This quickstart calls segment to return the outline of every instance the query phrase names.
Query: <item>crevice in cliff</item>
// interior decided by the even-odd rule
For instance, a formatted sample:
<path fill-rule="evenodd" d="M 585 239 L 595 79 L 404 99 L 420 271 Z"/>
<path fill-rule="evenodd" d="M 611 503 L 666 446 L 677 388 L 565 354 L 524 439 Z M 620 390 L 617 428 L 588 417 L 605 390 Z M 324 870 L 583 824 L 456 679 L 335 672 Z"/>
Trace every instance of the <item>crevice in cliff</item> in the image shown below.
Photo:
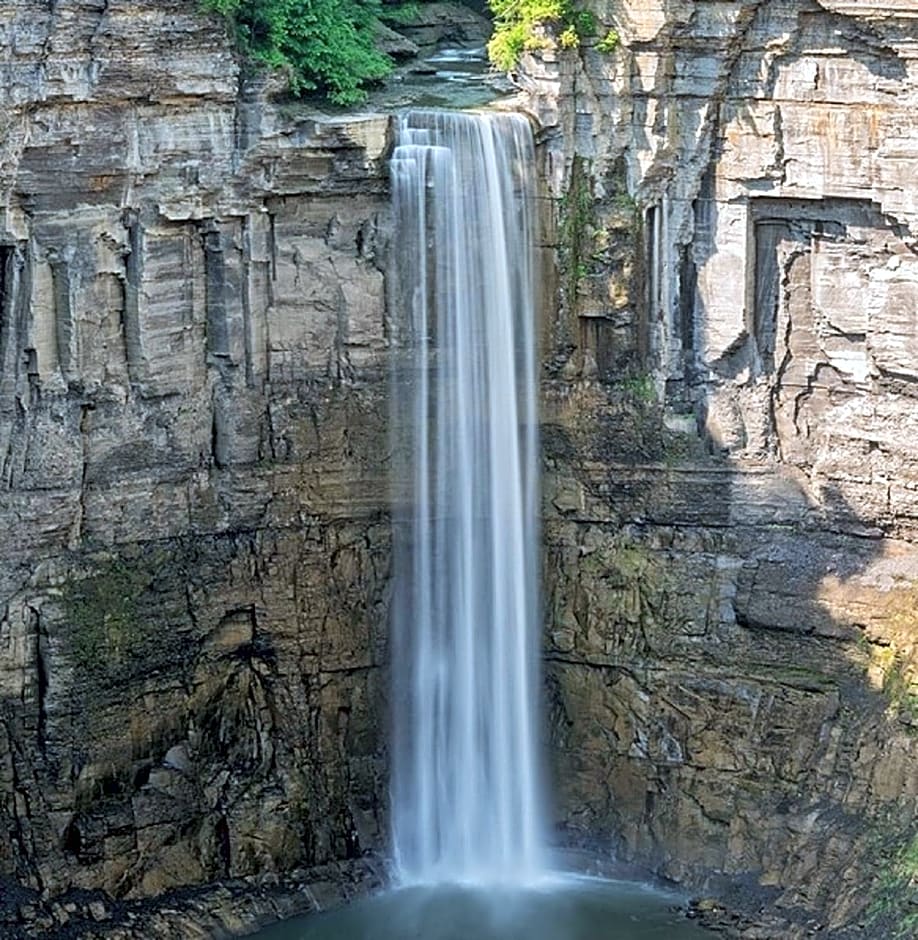
<path fill-rule="evenodd" d="M 241 281 L 240 285 L 243 341 L 243 351 L 246 388 L 256 388 L 254 360 L 253 318 L 252 301 L 253 284 L 252 231 L 252 215 L 245 215 L 242 220 L 241 240 L 242 238 Z"/>
<path fill-rule="evenodd" d="M 45 886 L 36 848 L 37 842 L 44 842 L 48 832 L 43 832 L 37 841 L 35 837 L 35 828 L 43 830 L 48 818 L 48 809 L 25 747 L 26 737 L 21 722 L 0 703 L 0 731 L 5 737 L 6 751 L 9 757 L 8 768 L 10 774 L 5 803 L 12 823 L 11 836 L 13 870 L 20 880 L 41 892 Z"/>
<path fill-rule="evenodd" d="M 204 253 L 205 302 L 206 310 L 206 339 L 208 355 L 221 368 L 230 358 L 230 349 L 227 316 L 227 274 L 220 226 L 214 219 L 204 221 L 201 227 L 201 236 Z"/>
<path fill-rule="evenodd" d="M 20 252 L 15 245 L 0 244 L 0 416 L 10 411 L 16 390 L 16 379 L 18 370 L 17 351 L 19 326 L 17 314 L 20 308 L 21 274 L 22 264 Z"/>
<path fill-rule="evenodd" d="M 90 448 L 91 420 L 95 405 L 91 404 L 80 405 L 79 432 L 80 436 L 81 462 L 78 499 L 73 520 L 70 527 L 68 542 L 71 549 L 78 548 L 83 538 L 85 520 L 87 516 L 87 500 L 89 481 L 91 453 Z"/>
<path fill-rule="evenodd" d="M 41 753 L 45 755 L 47 751 L 48 741 L 48 700 L 51 681 L 51 664 L 48 632 L 42 618 L 40 609 L 29 607 L 29 614 L 33 621 L 35 637 L 36 667 L 37 723 L 36 735 L 38 746 Z"/>
<path fill-rule="evenodd" d="M 129 381 L 134 388 L 140 387 L 146 378 L 146 366 L 142 340 L 140 302 L 143 281 L 144 259 L 144 235 L 138 212 L 126 208 L 122 216 L 122 224 L 127 230 L 127 244 L 124 254 L 124 305 L 122 311 L 122 328 L 127 372 Z"/>
<path fill-rule="evenodd" d="M 72 303 L 72 284 L 70 261 L 66 251 L 48 251 L 48 259 L 51 271 L 53 298 L 53 315 L 57 362 L 64 380 L 69 385 L 78 381 L 77 356 L 77 334 Z"/>
<path fill-rule="evenodd" d="M 101 5 L 98 12 L 97 20 L 89 40 L 89 47 L 95 52 L 102 45 L 100 41 L 103 34 L 103 30 L 109 15 L 110 11 L 111 0 L 101 0 Z"/>

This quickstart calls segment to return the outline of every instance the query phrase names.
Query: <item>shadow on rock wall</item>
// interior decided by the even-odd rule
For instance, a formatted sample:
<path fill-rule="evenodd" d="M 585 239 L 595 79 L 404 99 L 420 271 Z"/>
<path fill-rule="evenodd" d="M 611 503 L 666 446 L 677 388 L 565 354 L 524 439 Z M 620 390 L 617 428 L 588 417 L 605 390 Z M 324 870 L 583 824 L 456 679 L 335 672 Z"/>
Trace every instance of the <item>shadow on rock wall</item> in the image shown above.
<path fill-rule="evenodd" d="M 821 924 L 833 936 L 895 936 L 906 927 L 918 821 L 918 708 L 913 681 L 918 558 L 909 541 L 862 536 L 867 521 L 837 493 L 814 493 L 808 480 L 792 468 L 712 456 L 703 438 L 668 431 L 650 385 L 590 383 L 547 392 L 546 652 L 552 753 L 561 837 L 644 864 L 667 877 L 721 897 L 748 914 L 767 904 L 767 917 L 786 917 L 780 936 L 795 937 Z"/>
<path fill-rule="evenodd" d="M 887 107 L 892 97 L 915 87 L 907 20 L 832 13 L 835 3 L 623 4 L 614 15 L 626 46 L 610 61 L 587 49 L 535 67 L 532 95 L 556 130 L 545 132 L 558 211 L 561 305 L 546 316 L 544 397 L 546 674 L 559 839 L 610 852 L 729 902 L 752 937 L 913 937 L 918 847 L 918 539 L 914 335 L 916 264 L 898 179 L 912 176 L 914 156 L 873 146 L 871 133 L 893 140 L 909 106 Z M 577 192 L 587 191 L 590 214 L 576 226 Z M 864 189 L 864 160 L 883 182 Z"/>

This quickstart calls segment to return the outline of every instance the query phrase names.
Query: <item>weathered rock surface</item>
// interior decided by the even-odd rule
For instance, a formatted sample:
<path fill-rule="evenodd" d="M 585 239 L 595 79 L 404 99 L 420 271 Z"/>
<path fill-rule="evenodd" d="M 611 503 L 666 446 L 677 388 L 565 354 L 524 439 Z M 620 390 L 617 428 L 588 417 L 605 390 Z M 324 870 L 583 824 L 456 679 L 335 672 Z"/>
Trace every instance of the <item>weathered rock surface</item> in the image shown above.
<path fill-rule="evenodd" d="M 49 900 L 18 888 L 12 898 L 5 892 L 0 898 L 0 927 L 4 940 L 104 940 L 131 940 L 140 936 L 146 940 L 214 940 L 249 935 L 272 922 L 329 910 L 382 888 L 388 882 L 388 874 L 377 861 L 367 858 L 345 862 L 331 863 L 306 870 L 294 870 L 282 876 L 274 875 L 225 880 L 221 883 L 178 890 L 153 900 L 115 901 L 101 894 L 82 891 L 71 892 Z"/>
<path fill-rule="evenodd" d="M 913 936 L 918 822 L 918 561 L 916 377 L 918 362 L 918 149 L 918 14 L 913 3 L 651 1 L 594 4 L 601 38 L 613 28 L 622 41 L 611 54 L 586 45 L 528 60 L 521 76 L 530 106 L 545 123 L 546 180 L 558 202 L 561 307 L 546 324 L 546 591 L 552 751 L 558 792 L 558 822 L 568 837 L 607 846 L 733 904 L 742 912 L 730 927 L 757 936 Z"/>
<path fill-rule="evenodd" d="M 485 44 L 490 34 L 490 21 L 473 9 L 474 3 L 466 4 L 452 0 L 445 2 L 426 2 L 419 4 L 410 21 L 399 25 L 399 32 L 422 50 L 431 51 L 439 44 L 466 46 Z"/>
<path fill-rule="evenodd" d="M 615 52 L 583 47 L 529 62 L 522 77 L 542 122 L 546 185 L 560 210 L 545 234 L 545 305 L 546 585 L 549 725 L 562 837 L 644 863 L 714 896 L 701 915 L 750 937 L 893 936 L 906 922 L 918 801 L 915 668 L 918 555 L 916 172 L 918 48 L 913 0 L 622 0 L 595 4 L 601 30 L 621 34 Z M 115 916 L 97 897 L 57 908 L 48 898 L 69 890 L 97 889 L 136 902 L 178 887 L 296 869 L 358 855 L 381 844 L 386 802 L 383 661 L 388 562 L 385 253 L 387 118 L 298 116 L 242 82 L 222 27 L 178 0 L 84 0 L 72 4 L 0 3 L 0 609 L 0 873 L 40 893 L 32 919 Z M 445 38 L 450 18 L 432 10 L 416 45 Z M 251 895 L 230 890 L 226 916 L 238 924 Z M 146 908 L 124 937 L 155 923 Z"/>
<path fill-rule="evenodd" d="M 296 119 L 243 84 L 220 18 L 206 19 L 185 0 L 91 0 L 68 4 L 0 3 L 0 186 L 0 684 L 0 872 L 47 893 L 87 887 L 134 899 L 218 878 L 246 876 L 355 856 L 379 843 L 385 790 L 383 690 L 378 669 L 383 657 L 389 534 L 385 516 L 385 327 L 379 215 L 386 207 L 387 118 Z"/>

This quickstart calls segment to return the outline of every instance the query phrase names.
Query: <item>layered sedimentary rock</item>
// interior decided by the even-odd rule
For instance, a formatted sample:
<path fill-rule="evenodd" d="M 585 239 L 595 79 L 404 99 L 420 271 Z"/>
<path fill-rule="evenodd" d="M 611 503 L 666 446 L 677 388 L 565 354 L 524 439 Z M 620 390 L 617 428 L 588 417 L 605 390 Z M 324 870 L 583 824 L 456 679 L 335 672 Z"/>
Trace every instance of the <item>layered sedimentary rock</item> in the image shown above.
<path fill-rule="evenodd" d="M 737 885 L 737 911 L 771 910 L 756 936 L 794 937 L 818 924 L 886 939 L 906 925 L 918 796 L 915 678 L 918 476 L 916 464 L 918 21 L 912 0 L 622 0 L 594 5 L 599 33 L 576 49 L 528 60 L 521 78 L 542 124 L 543 171 L 559 224 L 545 228 L 544 419 L 548 720 L 562 838 L 585 839 L 695 886 Z M 81 885 L 139 899 L 181 885 L 311 865 L 380 845 L 385 803 L 383 658 L 389 535 L 386 507 L 385 117 L 297 117 L 242 80 L 222 26 L 176 0 L 0 3 L 0 205 L 0 824 L 0 873 L 51 893 Z M 442 37 L 442 16 L 412 37 L 421 46 Z"/>
<path fill-rule="evenodd" d="M 793 937 L 818 924 L 837 931 L 864 923 L 872 936 L 909 935 L 918 794 L 916 663 L 918 578 L 918 417 L 918 206 L 914 182 L 918 168 L 918 13 L 912 3 L 623 2 L 595 6 L 600 41 L 613 29 L 621 39 L 526 61 L 522 77 L 532 106 L 546 124 L 547 180 L 558 200 L 561 308 L 546 326 L 547 604 L 551 737 L 560 824 L 575 838 L 588 835 L 681 880 L 720 890 L 719 875 L 748 891 L 746 905 L 770 900 L 788 921 L 752 935 Z"/>
<path fill-rule="evenodd" d="M 389 533 L 385 518 L 385 437 L 384 294 L 378 218 L 386 206 L 386 118 L 292 119 L 243 82 L 223 23 L 178 0 L 98 0 L 55 5 L 33 0 L 0 7 L 0 186 L 0 782 L 0 873 L 53 893 L 77 885 L 135 898 L 224 876 L 251 875 L 352 856 L 378 841 L 384 800 L 382 655 Z"/>

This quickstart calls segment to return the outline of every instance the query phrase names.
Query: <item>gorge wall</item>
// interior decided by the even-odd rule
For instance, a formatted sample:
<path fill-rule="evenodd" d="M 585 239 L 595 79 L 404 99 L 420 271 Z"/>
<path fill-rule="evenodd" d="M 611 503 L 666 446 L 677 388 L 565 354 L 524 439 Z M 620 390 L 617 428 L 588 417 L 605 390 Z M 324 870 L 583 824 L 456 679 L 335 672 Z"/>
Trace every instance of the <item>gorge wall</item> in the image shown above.
<path fill-rule="evenodd" d="M 387 118 L 288 120 L 242 80 L 223 23 L 182 0 L 93 0 L 63 4 L 31 1 L 0 5 L 2 215 L 0 219 L 0 773 L 0 873 L 50 893 L 81 886 L 132 898 L 226 876 L 262 873 L 352 856 L 378 843 L 385 789 L 382 663 L 387 590 L 385 309 L 378 219 L 387 209 Z"/>
<path fill-rule="evenodd" d="M 918 11 L 912 2 L 621 2 L 595 4 L 599 40 L 612 28 L 622 40 L 611 53 L 591 43 L 525 60 L 520 77 L 543 127 L 547 180 L 558 202 L 561 305 L 545 333 L 546 589 L 550 733 L 560 825 L 569 837 L 609 846 L 672 877 L 740 898 L 743 908 L 768 903 L 776 918 L 748 935 L 796 938 L 817 927 L 831 935 L 912 936 L 918 803 L 918 691 L 916 667 L 918 548 L 918 371 L 918 125 Z"/>
<path fill-rule="evenodd" d="M 888 939 L 906 923 L 918 808 L 918 713 L 915 684 L 918 586 L 918 371 L 918 117 L 918 18 L 912 0 L 614 0 L 593 4 L 601 37 L 614 28 L 621 42 L 528 56 L 518 77 L 538 121 L 546 191 L 544 364 L 545 588 L 549 741 L 560 838 L 618 854 L 729 901 L 756 922 L 747 936 L 794 938 L 819 925 Z M 382 845 L 386 811 L 385 621 L 388 601 L 386 260 L 388 117 L 324 116 L 275 102 L 265 86 L 240 74 L 223 27 L 178 0 L 0 2 L 0 306 L 0 873 L 51 894 L 82 886 L 134 898 L 229 876 L 282 871 L 355 855 Z"/>

